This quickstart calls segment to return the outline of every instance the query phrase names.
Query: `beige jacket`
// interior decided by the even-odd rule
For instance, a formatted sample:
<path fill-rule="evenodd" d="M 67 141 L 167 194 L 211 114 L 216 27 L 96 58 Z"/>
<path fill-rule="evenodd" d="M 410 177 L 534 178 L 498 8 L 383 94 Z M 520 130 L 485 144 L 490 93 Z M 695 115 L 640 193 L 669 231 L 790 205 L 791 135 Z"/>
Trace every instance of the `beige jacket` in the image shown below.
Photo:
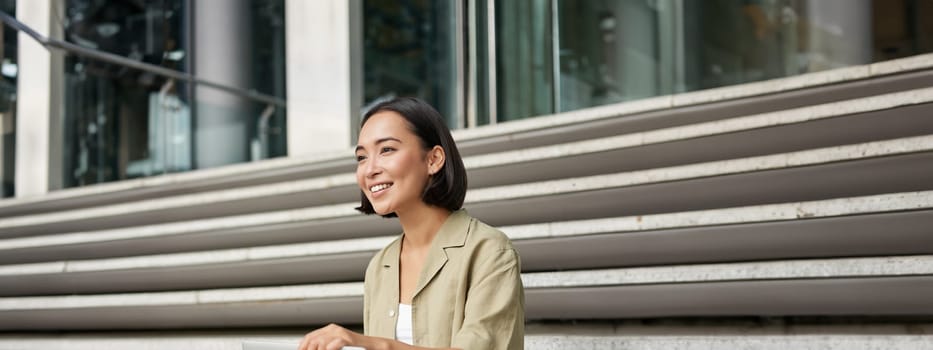
<path fill-rule="evenodd" d="M 507 237 L 500 231 L 469 216 L 463 209 L 451 214 L 434 239 L 413 296 L 412 307 L 412 332 L 415 345 L 431 347 L 452 347 L 466 350 L 481 349 L 522 349 L 524 332 L 524 296 L 520 273 L 520 259 Z M 364 330 L 367 335 L 394 339 L 399 299 L 399 260 L 401 236 L 374 256 L 367 269 L 365 280 L 364 309 Z"/>

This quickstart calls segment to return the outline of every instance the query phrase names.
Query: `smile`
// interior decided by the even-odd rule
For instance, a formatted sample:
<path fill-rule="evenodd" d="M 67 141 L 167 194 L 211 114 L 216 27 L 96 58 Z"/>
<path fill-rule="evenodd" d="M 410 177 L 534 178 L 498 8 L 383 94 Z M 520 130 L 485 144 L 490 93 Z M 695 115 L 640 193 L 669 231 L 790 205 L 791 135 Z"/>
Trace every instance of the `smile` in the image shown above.
<path fill-rule="evenodd" d="M 392 184 L 390 183 L 383 183 L 385 184 L 381 184 L 375 185 L 370 187 L 370 190 L 372 193 L 376 193 L 384 190 L 392 186 Z"/>

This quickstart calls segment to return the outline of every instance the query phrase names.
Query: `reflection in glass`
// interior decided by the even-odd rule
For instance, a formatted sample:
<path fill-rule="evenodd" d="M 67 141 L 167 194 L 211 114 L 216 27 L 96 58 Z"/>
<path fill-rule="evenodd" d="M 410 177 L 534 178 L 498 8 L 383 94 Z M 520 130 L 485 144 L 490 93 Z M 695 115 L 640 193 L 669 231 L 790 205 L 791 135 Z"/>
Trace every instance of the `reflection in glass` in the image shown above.
<path fill-rule="evenodd" d="M 470 89 L 468 96 L 472 98 L 467 101 L 466 110 L 472 111 L 472 115 L 467 117 L 468 121 L 468 127 L 473 127 L 489 124 L 494 118 L 491 111 L 496 90 L 487 88 L 491 83 L 491 70 L 495 68 L 494 61 L 490 64 L 490 56 L 495 50 L 490 50 L 489 37 L 492 23 L 488 22 L 490 7 L 487 0 L 471 1 L 468 11 L 467 25 L 470 29 L 467 34 L 468 45 L 467 49 L 470 53 L 467 64 L 469 66 L 467 74 L 473 74 L 466 79 L 470 80 L 466 89 Z"/>
<path fill-rule="evenodd" d="M 662 18 L 670 17 L 673 13 L 659 2 L 602 0 L 549 0 L 528 0 L 512 1 L 500 0 L 495 2 L 497 27 L 496 39 L 497 61 L 498 120 L 504 121 L 671 93 L 670 79 L 665 80 L 661 67 L 672 63 L 670 55 L 664 56 L 660 46 L 672 42 L 670 35 L 662 37 Z"/>
<path fill-rule="evenodd" d="M 114 64 L 68 55 L 65 60 L 64 186 L 70 187 L 214 166 L 285 155 L 284 125 L 285 113 L 282 108 L 267 109 L 267 105 L 206 86 L 196 86 L 154 74 Z M 144 2 L 106 2 L 86 0 L 68 0 L 65 4 L 63 20 L 65 39 L 79 45 L 179 71 L 193 73 L 202 79 L 245 90 L 253 90 L 284 98 L 284 0 L 242 0 L 220 4 L 224 8 L 240 8 L 242 16 L 228 19 L 227 28 L 238 27 L 237 40 L 197 42 L 193 37 L 203 25 L 216 11 L 192 11 L 191 1 L 175 0 Z M 211 74 L 218 67 L 225 67 L 243 79 L 228 81 Z M 218 99 L 232 103 L 235 108 L 216 113 Z M 241 124 L 236 128 L 228 128 L 232 119 Z M 231 49 L 243 55 L 230 56 Z"/>
<path fill-rule="evenodd" d="M 674 0 L 487 0 L 478 3 L 495 6 L 495 37 L 483 41 L 496 49 L 495 62 L 495 121 L 504 121 L 662 95 L 740 84 L 904 57 L 933 51 L 933 20 L 933 2 L 918 0 L 712 0 L 696 1 Z M 482 116 L 484 105 L 477 104 L 478 115 Z M 477 71 L 486 63 L 481 59 Z"/>
<path fill-rule="evenodd" d="M 14 196 L 15 186 L 15 152 L 17 84 L 18 69 L 17 60 L 17 32 L 0 25 L 0 67 L 0 198 Z M 11 15 L 15 15 L 15 7 L 16 1 L 12 0 L 0 1 L 0 10 Z"/>
<path fill-rule="evenodd" d="M 663 6 L 663 2 L 598 0 L 594 1 L 559 1 L 557 21 L 559 26 L 559 65 L 560 107 L 555 112 L 565 111 L 670 93 L 669 84 L 662 82 L 662 67 L 671 65 L 670 57 L 663 57 L 660 46 L 671 43 L 673 38 L 660 36 L 661 17 L 671 15 L 671 8 Z"/>
<path fill-rule="evenodd" d="M 499 121 L 515 120 L 531 116 L 552 113 L 555 109 L 553 62 L 552 10 L 550 1 L 540 0 L 495 0 L 496 24 L 496 66 L 497 116 Z"/>
<path fill-rule="evenodd" d="M 700 89 L 729 85 L 778 77 L 793 73 L 794 67 L 784 63 L 794 58 L 792 43 L 796 36 L 795 28 L 791 25 L 785 27 L 779 26 L 776 17 L 780 10 L 776 2 L 766 4 L 755 1 L 714 0 L 688 4 L 688 13 L 697 13 L 691 20 L 695 25 L 694 30 L 686 32 L 695 36 L 687 39 L 695 42 L 696 50 L 691 53 L 696 80 L 690 86 Z M 788 14 L 787 21 L 796 20 L 794 16 Z M 712 15 L 716 18 L 707 18 Z"/>
<path fill-rule="evenodd" d="M 435 107 L 447 120 L 448 127 L 461 128 L 457 102 L 458 84 L 457 80 L 456 41 L 456 0 L 430 0 L 407 1 L 385 0 L 364 0 L 363 5 L 363 49 L 364 103 L 368 106 L 399 96 L 413 96 L 421 98 Z"/>
<path fill-rule="evenodd" d="M 166 165 L 167 153 L 178 153 L 178 147 L 187 152 L 190 147 L 190 113 L 188 92 L 161 76 L 107 63 L 70 55 L 65 57 L 65 186 L 70 187 L 191 169 L 190 158 Z M 183 71 L 188 70 L 183 29 L 185 11 L 181 1 L 153 2 L 140 5 L 128 2 L 115 2 L 103 3 L 95 1 L 72 0 L 67 2 L 65 36 L 66 40 L 88 47 L 152 64 Z M 180 126 L 181 132 L 173 135 L 181 142 L 164 144 L 162 122 Z M 176 114 L 187 118 L 173 118 L 171 113 L 161 113 L 162 109 L 170 110 L 170 99 L 176 99 Z"/>

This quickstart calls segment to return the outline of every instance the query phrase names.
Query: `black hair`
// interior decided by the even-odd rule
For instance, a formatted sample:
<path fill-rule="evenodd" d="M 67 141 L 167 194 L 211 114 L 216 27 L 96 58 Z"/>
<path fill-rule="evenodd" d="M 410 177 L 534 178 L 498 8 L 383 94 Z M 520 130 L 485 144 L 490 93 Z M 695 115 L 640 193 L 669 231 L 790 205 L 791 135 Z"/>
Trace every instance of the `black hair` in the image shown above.
<path fill-rule="evenodd" d="M 363 116 L 360 126 L 361 130 L 371 116 L 384 111 L 392 111 L 398 113 L 407 121 L 412 132 L 421 140 L 422 146 L 425 150 L 429 150 L 435 146 L 439 146 L 445 151 L 445 159 L 443 167 L 431 177 L 422 194 L 422 201 L 429 205 L 445 208 L 451 211 L 459 210 L 463 204 L 467 188 L 467 176 L 464 164 L 451 134 L 440 113 L 428 103 L 413 97 L 401 97 L 380 103 L 373 107 Z M 366 214 L 375 214 L 374 208 L 361 189 L 361 205 L 355 209 Z M 388 218 L 398 216 L 393 212 L 381 216 Z"/>

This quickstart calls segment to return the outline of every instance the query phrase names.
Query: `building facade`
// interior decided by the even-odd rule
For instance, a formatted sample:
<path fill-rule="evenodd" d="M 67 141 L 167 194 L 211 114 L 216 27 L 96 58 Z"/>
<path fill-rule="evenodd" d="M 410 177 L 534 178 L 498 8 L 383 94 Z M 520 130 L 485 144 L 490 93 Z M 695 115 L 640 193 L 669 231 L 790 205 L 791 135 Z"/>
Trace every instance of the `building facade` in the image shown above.
<path fill-rule="evenodd" d="M 525 289 L 527 348 L 634 349 L 787 348 L 926 349 L 933 339 L 933 62 L 933 2 L 920 0 L 448 0 L 157 0 L 2 0 L 2 131 L 3 197 L 0 201 L 0 349 L 240 349 L 242 340 L 297 341 L 305 331 L 332 322 L 361 329 L 363 271 L 372 254 L 400 234 L 397 222 L 360 214 L 352 148 L 359 119 L 368 106 L 396 96 L 419 96 L 438 108 L 452 129 L 470 178 L 465 209 L 509 235 L 520 255 Z"/>
<path fill-rule="evenodd" d="M 37 195 L 60 189 L 274 158 L 345 149 L 353 142 L 358 117 L 369 105 L 394 96 L 418 96 L 438 107 L 452 128 L 472 128 L 616 103 L 803 74 L 921 54 L 933 50 L 930 23 L 920 20 L 932 12 L 926 1 L 701 1 L 332 1 L 314 2 L 263 0 L 226 2 L 173 0 L 142 3 L 69 0 L 65 1 L 4 1 L 4 10 L 46 37 L 188 75 L 198 80 L 189 81 L 60 49 L 37 46 L 35 40 L 4 26 L 5 97 L 3 165 L 4 197 Z M 279 103 L 249 96 L 252 91 Z"/>

